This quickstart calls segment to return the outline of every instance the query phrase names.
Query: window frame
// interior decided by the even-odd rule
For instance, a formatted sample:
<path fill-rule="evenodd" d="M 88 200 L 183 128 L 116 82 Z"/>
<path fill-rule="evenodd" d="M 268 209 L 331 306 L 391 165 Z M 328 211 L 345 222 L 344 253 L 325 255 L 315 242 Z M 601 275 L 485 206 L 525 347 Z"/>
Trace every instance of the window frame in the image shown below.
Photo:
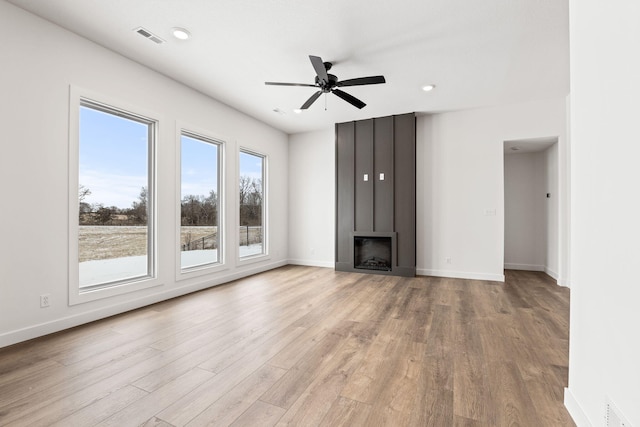
<path fill-rule="evenodd" d="M 236 216 L 237 220 L 235 230 L 237 238 L 236 253 L 239 266 L 271 259 L 269 248 L 268 205 L 268 155 L 254 149 L 245 147 L 239 147 L 238 150 L 237 164 L 236 183 L 235 189 L 237 202 L 236 207 Z M 239 230 L 241 226 L 240 221 L 239 181 L 241 176 L 240 163 L 240 154 L 243 153 L 263 158 L 262 159 L 262 226 L 263 230 L 262 247 L 262 253 L 250 255 L 244 257 L 240 256 L 240 247 Z"/>
<path fill-rule="evenodd" d="M 68 279 L 69 291 L 69 306 L 124 294 L 160 285 L 158 276 L 157 223 L 157 147 L 161 120 L 160 115 L 140 107 L 131 105 L 123 101 L 70 85 L 69 102 L 69 173 L 68 177 L 69 193 L 68 227 L 69 233 L 68 249 L 69 259 Z M 80 111 L 82 106 L 91 108 L 128 119 L 148 123 L 150 127 L 147 160 L 148 191 L 147 210 L 148 225 L 147 260 L 147 275 L 99 284 L 81 289 L 79 277 L 79 224 L 78 217 L 79 207 L 78 192 L 80 167 L 79 163 L 80 139 Z"/>
<path fill-rule="evenodd" d="M 176 163 L 176 242 L 175 250 L 176 254 L 176 281 L 178 281 L 222 271 L 227 270 L 226 254 L 226 189 L 225 180 L 226 172 L 225 159 L 227 139 L 193 125 L 181 122 L 176 122 L 176 149 L 175 153 Z M 218 148 L 218 256 L 218 262 L 182 268 L 180 244 L 181 236 L 182 167 L 182 135 L 208 143 L 216 144 Z"/>

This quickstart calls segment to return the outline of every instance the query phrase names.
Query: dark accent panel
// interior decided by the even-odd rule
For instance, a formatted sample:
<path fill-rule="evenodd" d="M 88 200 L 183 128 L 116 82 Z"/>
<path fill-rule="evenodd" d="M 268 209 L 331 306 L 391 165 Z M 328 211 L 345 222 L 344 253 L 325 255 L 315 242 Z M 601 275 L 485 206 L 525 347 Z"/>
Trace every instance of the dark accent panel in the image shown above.
<path fill-rule="evenodd" d="M 354 236 L 392 236 L 392 260 L 391 271 L 379 270 L 365 270 L 373 274 L 415 276 L 416 245 L 415 240 L 416 221 L 415 142 L 415 114 L 407 114 L 346 123 L 336 124 L 336 271 L 363 272 L 354 266 Z M 384 180 L 380 180 L 380 172 L 385 174 Z M 366 173 L 368 180 L 363 180 Z"/>
<path fill-rule="evenodd" d="M 394 223 L 393 219 L 394 215 L 394 166 L 393 162 L 394 154 L 394 147 L 393 117 L 384 117 L 374 119 L 374 177 L 375 181 L 374 190 L 374 231 L 389 232 L 394 230 Z M 380 180 L 380 174 L 384 174 L 384 180 Z"/>
<path fill-rule="evenodd" d="M 354 228 L 354 167 L 355 161 L 354 130 L 355 127 L 354 122 L 336 124 L 336 264 L 341 263 L 351 264 L 352 258 L 350 251 L 350 236 Z"/>
<path fill-rule="evenodd" d="M 415 156 L 416 150 L 415 143 L 416 139 L 415 116 L 414 113 L 395 116 L 394 136 L 395 142 L 394 160 L 396 175 L 395 198 L 395 230 L 397 234 L 397 258 L 399 267 L 412 267 L 415 273 L 416 257 L 416 214 L 416 160 Z"/>
<path fill-rule="evenodd" d="M 373 231 L 373 190 L 374 186 L 373 155 L 373 119 L 355 122 L 355 227 L 353 231 Z M 367 175 L 367 179 L 365 182 L 365 175 Z"/>

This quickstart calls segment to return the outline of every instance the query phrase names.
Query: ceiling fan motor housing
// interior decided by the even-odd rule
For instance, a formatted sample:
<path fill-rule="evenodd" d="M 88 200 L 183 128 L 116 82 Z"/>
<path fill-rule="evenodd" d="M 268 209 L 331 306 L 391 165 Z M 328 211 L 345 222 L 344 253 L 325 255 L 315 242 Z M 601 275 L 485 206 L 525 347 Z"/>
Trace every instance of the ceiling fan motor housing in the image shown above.
<path fill-rule="evenodd" d="M 326 83 L 317 76 L 315 77 L 315 81 L 316 85 L 318 85 L 323 92 L 327 93 L 331 91 L 332 89 L 336 87 L 338 80 L 337 76 L 336 76 L 332 74 L 327 74 L 329 81 Z"/>

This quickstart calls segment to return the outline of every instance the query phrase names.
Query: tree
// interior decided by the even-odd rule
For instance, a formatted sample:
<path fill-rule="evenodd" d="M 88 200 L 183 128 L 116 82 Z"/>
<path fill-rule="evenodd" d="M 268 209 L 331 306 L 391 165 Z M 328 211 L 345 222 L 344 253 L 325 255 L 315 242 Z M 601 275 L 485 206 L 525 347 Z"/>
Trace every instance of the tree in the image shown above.
<path fill-rule="evenodd" d="M 239 178 L 240 223 L 240 225 L 261 225 L 262 217 L 262 180 L 258 178 L 254 178 L 244 175 Z"/>
<path fill-rule="evenodd" d="M 128 211 L 128 215 L 134 223 L 139 224 L 146 224 L 147 220 L 147 212 L 148 190 L 146 186 L 143 186 L 140 193 L 138 197 L 138 201 L 134 201 L 132 204 L 132 208 Z"/>
<path fill-rule="evenodd" d="M 203 207 L 207 224 L 206 225 L 217 225 L 218 207 L 218 200 L 216 192 L 213 190 L 211 190 L 208 197 L 204 198 L 204 205 Z"/>
<path fill-rule="evenodd" d="M 182 225 L 198 225 L 199 220 L 200 204 L 199 196 L 193 195 L 186 195 L 182 200 L 181 205 L 181 209 Z"/>
<path fill-rule="evenodd" d="M 91 213 L 92 209 L 90 204 L 84 201 L 91 193 L 90 189 L 81 184 L 79 186 L 79 192 L 78 196 L 79 202 L 79 212 L 80 218 L 84 214 Z"/>
<path fill-rule="evenodd" d="M 184 196 L 181 202 L 181 225 L 217 225 L 218 207 L 218 198 L 216 192 L 211 189 L 209 196 L 197 195 L 188 195 Z"/>
<path fill-rule="evenodd" d="M 104 207 L 101 203 L 96 211 L 96 214 L 97 220 L 100 224 L 104 225 L 111 221 L 112 217 L 113 214 L 116 213 L 117 208 L 113 207 Z"/>

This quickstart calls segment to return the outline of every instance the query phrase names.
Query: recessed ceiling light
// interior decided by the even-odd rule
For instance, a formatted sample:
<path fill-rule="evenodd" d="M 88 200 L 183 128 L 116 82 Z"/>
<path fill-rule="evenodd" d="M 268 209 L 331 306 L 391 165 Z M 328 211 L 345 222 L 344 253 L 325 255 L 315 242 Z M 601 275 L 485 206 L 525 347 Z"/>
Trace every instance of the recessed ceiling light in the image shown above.
<path fill-rule="evenodd" d="M 430 84 L 422 87 L 422 90 L 428 92 L 434 90 L 436 86 L 432 84 Z"/>
<path fill-rule="evenodd" d="M 191 36 L 190 32 L 187 30 L 183 28 L 176 27 L 172 29 L 172 33 L 174 37 L 180 40 L 188 40 Z"/>
<path fill-rule="evenodd" d="M 300 114 L 304 111 L 301 109 L 294 109 L 293 112 L 297 114 Z"/>

